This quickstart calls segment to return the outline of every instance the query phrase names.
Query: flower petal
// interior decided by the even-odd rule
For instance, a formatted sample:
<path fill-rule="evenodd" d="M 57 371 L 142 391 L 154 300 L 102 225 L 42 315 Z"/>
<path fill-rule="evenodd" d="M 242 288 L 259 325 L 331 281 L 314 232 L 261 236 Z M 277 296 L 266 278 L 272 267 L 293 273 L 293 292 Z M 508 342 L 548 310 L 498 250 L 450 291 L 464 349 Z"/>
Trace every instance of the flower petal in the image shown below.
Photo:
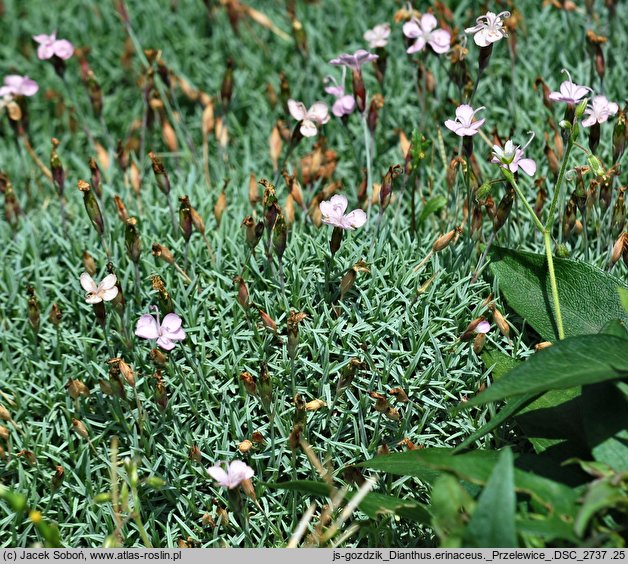
<path fill-rule="evenodd" d="M 164 331 L 162 327 L 162 332 L 164 336 L 168 338 L 169 340 L 176 341 L 184 340 L 186 338 L 186 334 L 184 330 L 181 328 L 173 332 L 168 331 Z"/>
<path fill-rule="evenodd" d="M 169 351 L 175 348 L 175 343 L 171 341 L 168 337 L 167 337 L 163 335 L 157 339 L 157 345 L 161 348 L 165 350 Z"/>
<path fill-rule="evenodd" d="M 67 40 L 59 40 L 54 43 L 53 47 L 55 55 L 64 60 L 68 59 L 72 56 L 74 52 L 74 48 L 71 42 Z"/>
<path fill-rule="evenodd" d="M 317 133 L 317 128 L 315 123 L 310 120 L 306 119 L 301 122 L 300 130 L 301 134 L 305 137 L 314 137 Z"/>
<path fill-rule="evenodd" d="M 85 299 L 86 303 L 90 304 L 94 304 L 102 302 L 103 300 L 101 296 L 97 294 L 88 294 Z"/>
<path fill-rule="evenodd" d="M 484 333 L 484 334 L 489 332 L 491 327 L 489 322 L 484 320 L 485 321 L 482 321 L 476 326 L 475 331 L 477 333 Z"/>
<path fill-rule="evenodd" d="M 481 47 L 485 47 L 494 41 L 492 41 L 490 35 L 490 30 L 484 28 L 475 33 L 474 37 L 474 41 L 477 45 Z"/>
<path fill-rule="evenodd" d="M 409 54 L 412 54 L 420 51 L 424 49 L 426 42 L 424 37 L 420 36 L 416 40 L 414 44 L 408 48 L 406 52 Z"/>
<path fill-rule="evenodd" d="M 470 105 L 466 104 L 462 104 L 457 107 L 455 112 L 457 120 L 462 124 L 466 125 L 470 124 L 473 117 L 474 111 Z"/>
<path fill-rule="evenodd" d="M 52 44 L 48 43 L 43 43 L 38 46 L 37 51 L 37 55 L 40 60 L 46 60 L 52 58 L 54 54 L 54 48 Z"/>
<path fill-rule="evenodd" d="M 38 34 L 38 35 L 31 36 L 36 42 L 41 44 L 44 43 L 52 43 L 54 42 L 56 38 L 55 34 L 51 35 L 42 34 Z"/>
<path fill-rule="evenodd" d="M 307 113 L 306 118 L 319 123 L 324 124 L 328 122 L 330 118 L 328 106 L 324 103 L 319 101 L 314 103 L 309 109 Z"/>
<path fill-rule="evenodd" d="M 174 333 L 180 329 L 182 325 L 182 321 L 181 317 L 174 313 L 168 313 L 163 319 L 161 323 L 162 330 L 164 329 L 170 333 Z"/>
<path fill-rule="evenodd" d="M 207 471 L 211 478 L 213 478 L 220 486 L 227 487 L 229 482 L 227 473 L 224 469 L 219 466 L 214 466 L 207 469 Z"/>
<path fill-rule="evenodd" d="M 436 53 L 442 54 L 449 50 L 451 41 L 451 36 L 449 32 L 443 29 L 439 29 L 432 32 L 429 42 L 429 44 Z"/>
<path fill-rule="evenodd" d="M 289 98 L 288 103 L 288 108 L 291 115 L 295 120 L 300 121 L 304 119 L 307 112 L 305 107 L 303 103 Z"/>
<path fill-rule="evenodd" d="M 112 288 L 116 285 L 117 279 L 116 275 L 114 274 L 109 274 L 102 280 L 98 286 L 99 291 L 103 290 L 107 290 Z"/>
<path fill-rule="evenodd" d="M 428 33 L 436 28 L 438 24 L 436 17 L 430 13 L 424 13 L 421 17 L 420 22 L 420 26 L 424 33 Z"/>
<path fill-rule="evenodd" d="M 367 216 L 365 212 L 360 209 L 356 209 L 348 214 L 343 218 L 343 222 L 347 227 L 349 229 L 356 229 L 361 227 L 365 224 L 367 220 Z"/>
<path fill-rule="evenodd" d="M 20 91 L 17 93 L 27 96 L 31 96 L 35 94 L 39 89 L 38 84 L 27 76 L 24 76 L 22 83 L 20 87 Z"/>
<path fill-rule="evenodd" d="M 156 319 L 152 315 L 148 314 L 144 314 L 139 319 L 136 326 L 135 335 L 142 338 L 152 340 L 158 339 L 160 336 L 158 327 Z"/>
<path fill-rule="evenodd" d="M 417 21 L 414 19 L 410 21 L 403 24 L 403 33 L 406 37 L 411 38 L 416 38 L 422 35 L 422 31 Z"/>
<path fill-rule="evenodd" d="M 528 175 L 533 177 L 536 172 L 536 164 L 534 160 L 527 158 L 523 159 L 520 159 L 518 162 L 519 167 Z"/>
<path fill-rule="evenodd" d="M 114 299 L 118 294 L 118 288 L 114 286 L 115 287 L 99 292 L 99 294 L 102 298 L 103 301 L 110 301 Z"/>
<path fill-rule="evenodd" d="M 91 276 L 87 272 L 83 272 L 80 276 L 79 280 L 82 287 L 86 292 L 93 293 L 97 292 L 98 287 Z"/>

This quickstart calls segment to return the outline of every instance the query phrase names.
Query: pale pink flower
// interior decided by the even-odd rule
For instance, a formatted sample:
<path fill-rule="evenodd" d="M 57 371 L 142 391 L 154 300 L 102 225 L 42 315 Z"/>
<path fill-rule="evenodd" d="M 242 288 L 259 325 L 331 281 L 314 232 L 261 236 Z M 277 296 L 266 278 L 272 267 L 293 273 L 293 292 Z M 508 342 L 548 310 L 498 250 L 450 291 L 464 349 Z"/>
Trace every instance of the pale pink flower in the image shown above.
<path fill-rule="evenodd" d="M 524 158 L 524 152 L 534 137 L 533 133 L 530 139 L 522 149 L 514 145 L 512 141 L 508 140 L 503 148 L 497 145 L 493 145 L 493 155 L 491 162 L 509 170 L 513 173 L 516 173 L 520 167 L 527 175 L 532 176 L 536 173 L 536 164 L 534 160 L 528 158 Z"/>
<path fill-rule="evenodd" d="M 377 25 L 372 29 L 365 32 L 363 36 L 368 43 L 370 48 L 372 49 L 385 47 L 387 45 L 388 41 L 391 31 L 390 25 L 387 23 Z"/>
<path fill-rule="evenodd" d="M 304 137 L 314 137 L 317 133 L 317 125 L 322 125 L 328 122 L 330 118 L 328 107 L 324 102 L 315 102 L 307 111 L 303 103 L 290 99 L 288 103 L 289 112 L 294 119 L 301 122 L 300 131 Z"/>
<path fill-rule="evenodd" d="M 158 346 L 165 350 L 172 350 L 175 346 L 175 341 L 180 341 L 185 339 L 186 335 L 182 327 L 182 320 L 176 313 L 168 313 L 160 324 L 159 313 L 156 318 L 150 314 L 145 314 L 141 316 L 137 323 L 135 335 L 142 338 L 150 340 L 156 340 Z"/>
<path fill-rule="evenodd" d="M 21 95 L 22 96 L 32 96 L 37 92 L 39 88 L 38 84 L 27 76 L 13 75 L 7 75 L 4 79 L 4 85 L 0 89 L 0 98 L 8 95 L 15 96 Z"/>
<path fill-rule="evenodd" d="M 478 333 L 485 334 L 489 332 L 491 328 L 491 326 L 489 322 L 485 320 L 483 320 L 478 324 L 474 330 L 475 333 Z"/>
<path fill-rule="evenodd" d="M 87 293 L 85 300 L 88 304 L 95 304 L 100 302 L 113 300 L 118 294 L 118 289 L 116 285 L 117 279 L 116 275 L 112 274 L 107 275 L 98 285 L 87 272 L 81 274 L 79 279 L 82 287 Z"/>
<path fill-rule="evenodd" d="M 591 88 L 573 83 L 571 77 L 565 68 L 562 72 L 566 73 L 570 80 L 563 81 L 558 92 L 554 91 L 549 94 L 549 99 L 558 102 L 564 102 L 570 104 L 576 104 L 590 92 Z"/>
<path fill-rule="evenodd" d="M 244 462 L 239 460 L 234 460 L 226 466 L 226 471 L 219 465 L 227 463 L 217 463 L 212 467 L 208 468 L 207 472 L 217 483 L 216 485 L 230 489 L 233 489 L 240 485 L 242 481 L 247 480 L 253 477 L 256 472 Z"/>
<path fill-rule="evenodd" d="M 436 29 L 438 23 L 436 17 L 430 13 L 426 13 L 421 16 L 420 21 L 415 18 L 403 25 L 403 32 L 405 36 L 411 39 L 416 39 L 415 43 L 407 49 L 407 53 L 410 54 L 423 50 L 427 44 L 438 54 L 443 54 L 449 50 L 451 41 L 451 36 L 449 32 L 440 28 Z"/>
<path fill-rule="evenodd" d="M 345 66 L 354 70 L 359 71 L 361 66 L 369 62 L 371 62 L 379 58 L 378 55 L 370 53 L 370 52 L 363 49 L 358 49 L 353 55 L 349 54 L 342 54 L 338 57 L 330 61 L 330 64 Z"/>
<path fill-rule="evenodd" d="M 495 13 L 489 11 L 484 15 L 476 18 L 476 25 L 465 29 L 465 33 L 474 33 L 474 42 L 481 47 L 486 47 L 508 36 L 503 21 L 511 16 L 510 12 L 504 11 L 496 15 Z"/>
<path fill-rule="evenodd" d="M 480 127 L 485 121 L 485 119 L 474 121 L 474 115 L 485 107 L 480 107 L 475 110 L 470 106 L 466 104 L 462 104 L 456 108 L 456 120 L 446 120 L 444 124 L 449 129 L 461 137 L 468 136 L 472 136 L 478 133 Z"/>
<path fill-rule="evenodd" d="M 33 38 L 39 45 L 37 49 L 37 55 L 40 60 L 46 60 L 56 56 L 64 60 L 69 59 L 73 54 L 74 48 L 71 42 L 63 39 L 59 40 L 56 37 L 56 32 L 54 32 L 50 35 L 42 34 L 33 36 Z"/>
<path fill-rule="evenodd" d="M 586 108 L 584 113 L 589 116 L 582 121 L 582 125 L 585 127 L 589 127 L 597 123 L 600 124 L 606 122 L 610 116 L 615 115 L 619 109 L 618 104 L 611 102 L 603 95 L 599 95 L 592 98 L 591 104 Z"/>
<path fill-rule="evenodd" d="M 333 86 L 328 86 L 325 88 L 325 92 L 334 96 L 336 99 L 332 107 L 332 113 L 337 117 L 342 117 L 351 114 L 355 110 L 356 104 L 354 96 L 345 93 L 344 87 L 338 84 L 333 77 L 329 76 L 324 80 L 333 82 Z M 343 80 L 344 78 L 344 72 L 343 74 Z"/>
<path fill-rule="evenodd" d="M 323 223 L 347 230 L 353 230 L 362 226 L 366 223 L 367 219 L 366 213 L 362 209 L 357 209 L 345 215 L 344 213 L 348 206 L 348 201 L 346 197 L 342 195 L 335 195 L 328 201 L 324 201 L 320 203 L 320 209 Z"/>

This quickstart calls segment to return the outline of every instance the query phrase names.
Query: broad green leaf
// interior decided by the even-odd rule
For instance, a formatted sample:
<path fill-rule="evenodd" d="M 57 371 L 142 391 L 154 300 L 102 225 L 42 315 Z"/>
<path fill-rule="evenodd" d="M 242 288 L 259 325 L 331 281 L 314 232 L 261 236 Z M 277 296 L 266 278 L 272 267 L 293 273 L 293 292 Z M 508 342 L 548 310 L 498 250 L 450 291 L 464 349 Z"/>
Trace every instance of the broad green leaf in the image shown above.
<path fill-rule="evenodd" d="M 518 532 L 522 536 L 528 535 L 534 537 L 540 537 L 547 542 L 557 539 L 567 540 L 575 545 L 578 541 L 573 529 L 573 524 L 566 522 L 557 516 L 551 515 L 551 516 L 533 519 L 529 518 L 518 519 L 516 523 Z"/>
<path fill-rule="evenodd" d="M 510 448 L 502 450 L 483 491 L 480 495 L 471 519 L 465 532 L 465 546 L 488 548 L 512 548 L 517 546 L 517 540 L 515 522 L 515 515 L 516 497 L 514 487 L 513 457 Z"/>
<path fill-rule="evenodd" d="M 584 434 L 595 460 L 607 464 L 617 472 L 628 471 L 628 401 L 623 394 L 619 394 L 617 389 L 611 382 L 584 387 L 582 400 Z"/>
<path fill-rule="evenodd" d="M 628 289 L 621 286 L 618 290 L 619 295 L 621 303 L 625 311 L 628 313 Z"/>
<path fill-rule="evenodd" d="M 491 373 L 493 380 L 498 380 L 522 362 L 521 360 L 512 357 L 498 350 L 490 350 L 483 353 L 481 357 L 487 369 L 491 369 Z"/>
<path fill-rule="evenodd" d="M 628 375 L 628 348 L 624 339 L 608 335 L 586 335 L 567 339 L 537 353 L 480 394 L 461 405 L 462 409 L 518 395 L 544 392 L 553 389 L 563 389 L 620 378 Z"/>
<path fill-rule="evenodd" d="M 565 333 L 566 337 L 587 334 L 598 333 L 610 319 L 628 320 L 628 316 L 620 300 L 618 289 L 626 286 L 619 279 L 587 263 L 555 258 L 554 263 Z M 491 271 L 497 279 L 501 291 L 510 306 L 532 326 L 544 340 L 554 341 L 559 340 L 555 324 L 549 279 L 545 255 L 511 250 L 498 247 L 494 247 L 491 252 Z"/>
<path fill-rule="evenodd" d="M 440 195 L 427 201 L 425 205 L 421 210 L 418 217 L 418 223 L 420 224 L 424 222 L 431 214 L 440 212 L 439 211 L 447 205 L 447 200 L 444 196 Z"/>
<path fill-rule="evenodd" d="M 373 519 L 386 514 L 395 514 L 406 519 L 426 524 L 430 523 L 431 517 L 424 505 L 412 500 L 406 500 L 387 495 L 374 492 L 369 492 L 359 504 L 359 509 L 369 517 Z M 266 486 L 275 489 L 281 489 L 297 491 L 311 494 L 316 496 L 327 497 L 331 496 L 331 488 L 327 483 L 305 480 L 271 483 Z M 355 495 L 355 491 L 348 491 L 345 498 L 349 500 Z"/>
<path fill-rule="evenodd" d="M 452 473 L 462 480 L 481 485 L 486 483 L 500 454 L 495 451 L 477 450 L 453 455 L 453 449 L 445 448 L 428 448 L 376 457 L 357 466 L 380 470 L 398 475 L 414 476 L 431 484 L 443 472 Z M 552 481 L 535 474 L 515 469 L 515 490 L 531 496 L 547 509 L 563 515 L 574 515 L 577 494 L 573 489 L 558 482 Z"/>
<path fill-rule="evenodd" d="M 615 319 L 608 322 L 602 329 L 599 333 L 604 334 L 613 335 L 624 339 L 628 339 L 628 330 L 625 322 L 619 319 Z"/>
<path fill-rule="evenodd" d="M 441 547 L 448 548 L 458 548 L 462 546 L 462 539 L 469 516 L 473 511 L 475 503 L 471 496 L 462 486 L 457 478 L 448 474 L 442 474 L 433 484 L 430 502 L 430 509 L 432 516 L 431 526 L 439 537 Z"/>

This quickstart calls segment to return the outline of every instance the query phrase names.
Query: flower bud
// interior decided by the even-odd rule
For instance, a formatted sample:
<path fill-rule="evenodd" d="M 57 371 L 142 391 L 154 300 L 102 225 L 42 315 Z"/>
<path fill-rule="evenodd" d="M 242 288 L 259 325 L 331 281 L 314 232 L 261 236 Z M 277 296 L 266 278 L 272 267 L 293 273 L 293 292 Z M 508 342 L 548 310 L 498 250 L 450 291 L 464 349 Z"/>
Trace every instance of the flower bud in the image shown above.
<path fill-rule="evenodd" d="M 168 363 L 168 356 L 160 350 L 156 348 L 152 348 L 149 354 L 149 357 L 152 363 L 157 367 L 165 367 Z"/>
<path fill-rule="evenodd" d="M 273 246 L 275 254 L 279 262 L 281 262 L 287 243 L 287 227 L 283 213 L 278 213 L 273 230 Z"/>
<path fill-rule="evenodd" d="M 30 286 L 27 289 L 28 299 L 27 306 L 28 318 L 33 331 L 37 334 L 39 331 L 41 316 L 40 304 L 35 294 L 34 287 Z"/>
<path fill-rule="evenodd" d="M 223 113 L 227 112 L 232 97 L 233 89 L 233 62 L 231 58 L 227 58 L 226 65 L 226 69 L 223 78 L 220 91 L 221 97 L 221 101 L 223 109 Z"/>
<path fill-rule="evenodd" d="M 52 478 L 51 483 L 51 487 L 54 492 L 62 485 L 64 478 L 64 474 L 65 472 L 63 467 L 58 464 L 55 468 L 55 472 Z"/>
<path fill-rule="evenodd" d="M 164 316 L 174 311 L 174 307 L 171 296 L 166 288 L 164 283 L 160 276 L 154 275 L 151 279 L 153 290 L 156 290 L 158 293 L 158 304 L 161 314 Z"/>
<path fill-rule="evenodd" d="M 155 154 L 151 151 L 148 155 L 152 162 L 152 167 L 158 187 L 164 195 L 168 196 L 171 190 L 171 186 L 167 172 L 161 160 L 157 158 Z"/>
<path fill-rule="evenodd" d="M 245 236 L 246 242 L 251 252 L 254 252 L 257 245 L 261 239 L 263 235 L 264 229 L 264 222 L 260 221 L 256 224 L 252 216 L 248 216 L 243 220 L 242 225 L 245 229 Z"/>
<path fill-rule="evenodd" d="M 60 325 L 62 318 L 62 313 L 59 307 L 56 303 L 53 303 L 49 315 L 49 319 L 50 323 L 56 327 Z"/>
<path fill-rule="evenodd" d="M 126 222 L 129 218 L 129 216 L 125 205 L 121 198 L 117 195 L 114 195 L 113 200 L 114 198 L 114 203 L 119 217 L 122 222 Z"/>
<path fill-rule="evenodd" d="M 255 380 L 252 374 L 246 371 L 241 373 L 239 377 L 247 393 L 252 396 L 257 396 L 257 388 Z"/>
<path fill-rule="evenodd" d="M 271 408 L 273 390 L 272 381 L 267 369 L 266 363 L 262 362 L 260 366 L 260 374 L 258 380 L 258 388 L 260 400 L 266 411 L 270 413 L 270 406 Z"/>
<path fill-rule="evenodd" d="M 104 233 L 104 220 L 97 200 L 88 183 L 83 180 L 78 180 L 78 188 L 83 194 L 85 208 L 91 222 L 98 234 L 102 237 Z"/>
<path fill-rule="evenodd" d="M 66 385 L 66 389 L 68 390 L 68 395 L 74 400 L 82 396 L 85 397 L 89 397 L 91 394 L 89 389 L 84 383 L 79 380 L 75 379 L 70 379 Z"/>
<path fill-rule="evenodd" d="M 391 389 L 387 392 L 391 395 L 398 401 L 402 403 L 407 403 L 410 401 L 409 398 L 404 390 L 400 387 L 396 387 L 396 388 Z"/>
<path fill-rule="evenodd" d="M 102 198 L 101 176 L 101 172 L 98 165 L 96 161 L 93 157 L 90 157 L 88 163 L 90 169 L 91 175 L 91 186 L 98 198 Z"/>
<path fill-rule="evenodd" d="M 505 337 L 509 337 L 510 331 L 510 327 L 504 317 L 498 309 L 493 305 L 492 312 L 493 321 L 500 331 Z"/>
<path fill-rule="evenodd" d="M 193 230 L 193 224 L 191 215 L 189 198 L 186 196 L 181 196 L 179 199 L 180 203 L 179 210 L 179 226 L 184 238 L 187 244 L 190 240 Z"/>
<path fill-rule="evenodd" d="M 214 215 L 217 225 L 220 227 L 221 219 L 227 207 L 227 199 L 226 194 L 224 190 L 222 190 L 214 206 Z M 198 218 L 200 219 L 200 215 L 199 217 L 197 213 Z M 203 229 L 204 232 L 204 226 Z"/>
<path fill-rule="evenodd" d="M 139 262 L 141 250 L 141 239 L 137 227 L 137 219 L 133 217 L 126 220 L 125 229 L 125 243 L 127 255 L 131 261 L 137 264 Z"/>
<path fill-rule="evenodd" d="M 92 307 L 96 320 L 104 331 L 106 327 L 106 312 L 104 302 L 100 302 L 98 303 L 92 304 Z"/>
<path fill-rule="evenodd" d="M 366 91 L 363 80 L 361 70 L 358 68 L 352 70 L 353 92 L 354 97 L 356 101 L 356 106 L 360 113 L 364 113 L 366 106 Z"/>
<path fill-rule="evenodd" d="M 445 234 L 439 237 L 434 243 L 432 247 L 432 252 L 440 252 L 447 248 L 451 243 L 456 241 L 459 236 L 462 232 L 462 227 L 456 227 Z"/>
<path fill-rule="evenodd" d="M 334 256 L 339 249 L 341 245 L 342 239 L 344 234 L 344 230 L 338 227 L 334 227 L 332 233 L 330 241 L 330 249 L 332 257 Z"/>
<path fill-rule="evenodd" d="M 356 358 L 352 358 L 346 366 L 342 370 L 337 384 L 336 393 L 338 394 L 345 389 L 350 386 L 353 380 L 359 371 L 365 369 L 366 365 L 360 360 Z"/>
<path fill-rule="evenodd" d="M 193 461 L 199 463 L 202 461 L 202 454 L 198 446 L 197 445 L 193 445 L 189 450 L 188 454 L 188 458 Z"/>
<path fill-rule="evenodd" d="M 367 123 L 370 133 L 374 135 L 378 121 L 379 117 L 380 110 L 384 107 L 384 98 L 381 94 L 377 93 L 372 96 L 369 108 L 367 119 Z"/>
<path fill-rule="evenodd" d="M 233 277 L 233 282 L 236 284 L 238 292 L 236 298 L 241 307 L 245 309 L 249 308 L 249 293 L 248 288 L 244 279 L 240 276 Z"/>
<path fill-rule="evenodd" d="M 94 260 L 87 250 L 84 250 L 82 257 L 84 268 L 92 278 L 96 274 L 97 268 Z"/>
<path fill-rule="evenodd" d="M 497 232 L 503 227 L 511 211 L 514 200 L 515 193 L 513 188 L 508 188 L 498 205 L 493 221 L 494 231 Z"/>
<path fill-rule="evenodd" d="M 238 446 L 238 450 L 243 454 L 247 453 L 253 448 L 253 444 L 250 440 L 246 439 L 245 440 L 241 442 Z"/>
<path fill-rule="evenodd" d="M 308 315 L 304 313 L 291 310 L 287 320 L 287 349 L 289 358 L 293 360 L 295 359 L 299 340 L 299 325 Z"/>
<path fill-rule="evenodd" d="M 565 210 L 563 217 L 563 223 L 562 227 L 563 233 L 563 238 L 568 239 L 572 232 L 574 228 L 576 220 L 576 209 L 575 198 L 573 193 L 566 205 Z"/>
<path fill-rule="evenodd" d="M 626 250 L 628 250 L 628 232 L 624 232 L 620 234 L 613 246 L 611 253 L 609 264 L 609 270 L 613 267 L 616 262 L 623 256 Z"/>
<path fill-rule="evenodd" d="M 166 247 L 157 243 L 152 243 L 152 253 L 155 258 L 160 259 L 169 264 L 172 265 L 176 262 L 171 251 Z"/>
<path fill-rule="evenodd" d="M 589 98 L 585 98 L 580 101 L 576 107 L 575 113 L 575 117 L 578 119 L 582 118 L 587 107 L 588 99 Z"/>
<path fill-rule="evenodd" d="M 613 237 L 617 237 L 624 229 L 626 221 L 625 191 L 627 187 L 621 187 L 618 191 L 618 195 L 613 210 L 611 221 L 611 232 Z"/>
<path fill-rule="evenodd" d="M 626 124 L 626 110 L 620 108 L 614 127 L 612 139 L 613 151 L 613 162 L 618 163 L 623 155 L 625 148 L 627 135 Z"/>
<path fill-rule="evenodd" d="M 380 191 L 380 204 L 382 211 L 387 208 L 391 200 L 393 183 L 394 179 L 401 174 L 403 168 L 399 165 L 394 165 L 389 168 L 382 180 Z"/>
<path fill-rule="evenodd" d="M 63 166 L 57 152 L 57 148 L 60 143 L 58 139 L 54 138 L 51 139 L 52 147 L 50 158 L 50 168 L 52 175 L 53 183 L 59 196 L 62 197 L 64 192 L 64 181 L 65 179 Z"/>
<path fill-rule="evenodd" d="M 274 332 L 276 332 L 276 324 L 275 322 L 266 312 L 259 308 L 257 308 L 260 315 L 261 320 L 263 324 Z"/>
<path fill-rule="evenodd" d="M 79 420 L 75 418 L 72 418 L 72 422 L 73 430 L 81 437 L 85 439 L 89 439 L 89 434 L 87 429 L 85 425 Z"/>
<path fill-rule="evenodd" d="M 118 364 L 120 372 L 126 381 L 131 387 L 135 387 L 136 383 L 135 374 L 132 368 L 122 359 L 120 359 Z"/>
<path fill-rule="evenodd" d="M 165 386 L 161 377 L 161 373 L 158 369 L 154 376 L 157 380 L 155 387 L 154 395 L 154 399 L 161 411 L 165 411 L 167 407 L 168 403 L 168 397 L 167 392 Z"/>

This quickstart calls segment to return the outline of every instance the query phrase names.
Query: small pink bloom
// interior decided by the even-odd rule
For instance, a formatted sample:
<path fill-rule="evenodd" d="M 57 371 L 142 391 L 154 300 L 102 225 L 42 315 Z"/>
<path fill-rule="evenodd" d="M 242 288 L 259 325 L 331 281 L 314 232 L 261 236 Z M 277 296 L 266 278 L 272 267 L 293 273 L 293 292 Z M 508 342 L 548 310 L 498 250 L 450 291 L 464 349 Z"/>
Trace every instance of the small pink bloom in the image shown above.
<path fill-rule="evenodd" d="M 481 47 L 486 47 L 491 44 L 496 42 L 505 37 L 507 37 L 507 33 L 503 21 L 511 16 L 510 12 L 506 11 L 496 14 L 489 11 L 484 15 L 477 18 L 475 26 L 465 29 L 465 33 L 474 33 L 474 42 Z"/>
<path fill-rule="evenodd" d="M 390 25 L 387 23 L 377 25 L 372 29 L 365 32 L 363 37 L 369 43 L 369 48 L 373 49 L 378 48 L 382 48 L 386 46 L 391 32 Z"/>
<path fill-rule="evenodd" d="M 355 98 L 351 95 L 343 95 L 336 99 L 336 100 L 332 107 L 332 113 L 337 117 L 342 117 L 346 115 L 350 115 L 355 109 L 356 105 Z"/>
<path fill-rule="evenodd" d="M 588 117 L 581 122 L 584 127 L 590 127 L 596 123 L 600 124 L 606 122 L 610 116 L 615 115 L 619 109 L 618 104 L 609 101 L 604 95 L 594 96 L 591 103 L 584 112 Z"/>
<path fill-rule="evenodd" d="M 56 32 L 50 35 L 42 34 L 33 36 L 33 38 L 39 45 L 37 50 L 38 58 L 41 60 L 46 60 L 56 56 L 63 60 L 67 60 L 73 55 L 74 49 L 72 43 L 65 39 L 57 40 L 56 37 Z"/>
<path fill-rule="evenodd" d="M 493 145 L 493 156 L 491 162 L 509 170 L 513 173 L 516 173 L 520 167 L 526 175 L 533 176 L 536 172 L 536 164 L 534 160 L 528 158 L 524 158 L 524 152 L 534 137 L 534 133 L 523 148 L 514 145 L 512 141 L 508 140 L 503 148 L 497 145 Z"/>
<path fill-rule="evenodd" d="M 113 300 L 118 294 L 118 289 L 116 285 L 117 279 L 116 275 L 112 274 L 107 276 L 98 284 L 96 284 L 92 277 L 87 272 L 83 272 L 80 277 L 79 280 L 82 287 L 87 293 L 85 300 L 88 304 L 95 304 L 100 302 Z"/>
<path fill-rule="evenodd" d="M 564 102 L 570 104 L 576 104 L 592 90 L 589 87 L 578 85 L 572 82 L 569 74 L 567 70 L 563 69 L 563 71 L 568 75 L 569 80 L 562 82 L 558 92 L 554 91 L 549 94 L 549 99 L 553 101 Z"/>
<path fill-rule="evenodd" d="M 348 201 L 346 197 L 342 195 L 335 195 L 328 201 L 324 201 L 320 203 L 320 209 L 323 223 L 347 230 L 353 230 L 362 226 L 366 223 L 367 219 L 366 213 L 360 209 L 354 210 L 348 214 L 344 214 L 348 206 Z"/>
<path fill-rule="evenodd" d="M 361 66 L 369 62 L 371 62 L 379 58 L 378 55 L 369 52 L 363 49 L 361 49 L 356 51 L 353 55 L 349 54 L 342 54 L 338 57 L 330 61 L 330 64 L 345 66 L 350 68 L 353 70 L 360 70 Z"/>
<path fill-rule="evenodd" d="M 11 75 L 7 75 L 4 79 L 4 85 L 0 89 L 0 96 L 3 97 L 8 95 L 15 96 L 21 95 L 22 96 L 32 96 L 37 92 L 39 88 L 38 84 L 27 76 Z"/>
<path fill-rule="evenodd" d="M 489 332 L 491 328 L 491 326 L 489 322 L 485 320 L 479 323 L 476 327 L 474 331 L 477 333 L 485 334 Z"/>
<path fill-rule="evenodd" d="M 177 314 L 171 313 L 167 314 L 160 324 L 159 313 L 156 318 L 150 314 L 145 314 L 141 316 L 137 323 L 135 335 L 142 338 L 150 340 L 156 340 L 159 347 L 165 350 L 172 350 L 175 346 L 175 341 L 180 341 L 185 339 L 186 335 L 182 327 L 182 320 Z"/>
<path fill-rule="evenodd" d="M 485 107 L 480 107 L 475 110 L 470 106 L 466 104 L 462 104 L 456 108 L 456 120 L 445 120 L 445 126 L 458 135 L 462 137 L 475 135 L 485 121 L 485 119 L 474 121 L 474 115 Z"/>
<path fill-rule="evenodd" d="M 304 137 L 314 137 L 317 133 L 317 125 L 322 125 L 328 122 L 330 118 L 328 108 L 326 104 L 322 102 L 315 102 L 307 111 L 303 103 L 290 99 L 288 103 L 289 112 L 294 119 L 301 122 L 300 131 Z"/>
<path fill-rule="evenodd" d="M 230 489 L 236 488 L 242 481 L 250 479 L 254 476 L 254 470 L 244 462 L 239 460 L 235 460 L 227 465 L 227 470 L 223 469 L 220 464 L 227 464 L 225 463 L 217 463 L 212 467 L 208 468 L 207 472 L 217 483 L 216 485 Z"/>
<path fill-rule="evenodd" d="M 435 53 L 442 54 L 449 50 L 451 41 L 451 36 L 449 32 L 441 28 L 436 29 L 438 22 L 434 15 L 426 13 L 421 16 L 420 21 L 415 18 L 403 25 L 403 32 L 405 36 L 412 39 L 416 39 L 415 43 L 406 50 L 408 54 L 416 53 L 424 49 L 428 43 Z"/>

